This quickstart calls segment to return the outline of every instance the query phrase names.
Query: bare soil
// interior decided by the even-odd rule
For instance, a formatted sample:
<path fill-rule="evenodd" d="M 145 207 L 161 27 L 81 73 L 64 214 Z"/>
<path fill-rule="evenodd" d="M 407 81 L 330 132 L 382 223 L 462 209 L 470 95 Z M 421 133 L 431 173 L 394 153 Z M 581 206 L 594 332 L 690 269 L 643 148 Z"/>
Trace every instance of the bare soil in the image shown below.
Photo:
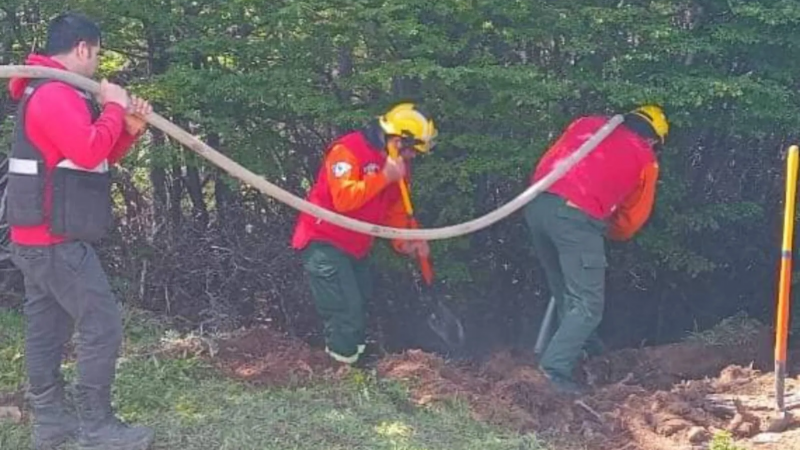
<path fill-rule="evenodd" d="M 228 376 L 258 385 L 301 385 L 329 375 L 335 368 L 330 357 L 321 350 L 313 349 L 301 341 L 292 338 L 284 334 L 265 327 L 258 327 L 250 330 L 239 336 L 220 341 L 218 345 L 218 353 L 213 359 L 216 366 Z"/>
<path fill-rule="evenodd" d="M 559 395 L 553 390 L 537 368 L 532 356 L 499 352 L 483 363 L 449 362 L 436 355 L 417 350 L 383 356 L 376 365 L 379 376 L 406 381 L 411 387 L 412 401 L 421 406 L 458 398 L 467 402 L 476 418 L 518 432 L 536 432 L 544 436 L 552 436 L 573 446 L 602 450 L 664 450 L 706 448 L 716 431 L 729 431 L 743 447 L 770 450 L 800 448 L 800 426 L 792 417 L 781 426 L 778 433 L 769 433 L 775 419 L 773 375 L 767 371 L 771 364 L 771 333 L 766 329 L 750 341 L 729 347 L 682 343 L 658 347 L 617 351 L 585 362 L 580 369 L 581 377 L 592 391 L 581 397 Z M 269 329 L 259 328 L 219 343 L 219 353 L 214 359 L 216 365 L 229 376 L 260 385 L 294 385 L 337 376 L 340 371 L 323 352 Z M 800 378 L 789 378 L 786 382 L 787 397 L 798 399 L 791 411 L 800 411 Z M 755 444 L 754 439 L 773 442 Z"/>

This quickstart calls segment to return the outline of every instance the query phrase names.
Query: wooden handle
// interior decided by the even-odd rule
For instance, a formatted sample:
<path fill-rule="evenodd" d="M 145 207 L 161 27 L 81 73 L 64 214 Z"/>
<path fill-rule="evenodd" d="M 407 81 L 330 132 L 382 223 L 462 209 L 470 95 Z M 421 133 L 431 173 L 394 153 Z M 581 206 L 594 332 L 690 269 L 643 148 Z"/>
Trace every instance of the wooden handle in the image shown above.
<path fill-rule="evenodd" d="M 402 199 L 404 206 L 406 212 L 409 217 L 413 217 L 413 207 L 411 202 L 407 184 L 406 183 L 404 178 L 401 178 L 398 182 L 401 193 Z M 397 148 L 393 146 L 389 146 L 388 152 L 390 157 L 395 160 L 399 157 Z"/>
<path fill-rule="evenodd" d="M 402 198 L 406 212 L 410 220 L 414 227 L 417 226 L 416 221 L 413 217 L 413 207 L 407 185 L 404 178 L 398 180 Z M 423 278 L 426 284 L 430 285 L 433 283 L 434 273 L 428 257 L 419 257 L 420 270 Z M 389 151 L 389 156 L 394 159 L 398 158 L 398 153 L 396 148 L 390 146 Z"/>

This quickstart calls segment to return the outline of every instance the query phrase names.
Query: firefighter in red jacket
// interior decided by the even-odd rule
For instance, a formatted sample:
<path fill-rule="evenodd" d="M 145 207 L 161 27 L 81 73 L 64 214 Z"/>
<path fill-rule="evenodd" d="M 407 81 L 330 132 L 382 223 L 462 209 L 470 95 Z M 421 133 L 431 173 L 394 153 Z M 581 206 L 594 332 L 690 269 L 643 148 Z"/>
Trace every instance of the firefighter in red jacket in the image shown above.
<path fill-rule="evenodd" d="M 153 432 L 150 428 L 128 426 L 120 422 L 112 412 L 111 393 L 118 351 L 123 337 L 121 310 L 92 244 L 102 238 L 111 224 L 112 214 L 111 183 L 109 167 L 121 159 L 147 127 L 143 116 L 152 112 L 149 103 L 128 95 L 120 86 L 102 81 L 96 103 L 92 95 L 60 81 L 48 79 L 13 78 L 9 86 L 12 98 L 19 102 L 8 170 L 6 217 L 10 226 L 13 262 L 23 274 L 25 283 L 25 312 L 27 323 L 25 356 L 29 385 L 28 395 L 33 408 L 33 446 L 38 450 L 55 448 L 77 434 L 79 450 L 109 448 L 144 450 L 153 441 Z M 98 65 L 101 35 L 97 25 L 84 16 L 66 12 L 51 21 L 43 54 L 29 56 L 26 64 L 61 69 L 92 78 Z M 63 381 L 60 370 L 64 347 L 72 336 L 77 330 L 77 418 L 64 403 Z"/>
<path fill-rule="evenodd" d="M 669 129 L 667 118 L 660 107 L 647 104 L 625 115 L 625 120 L 591 152 L 546 191 L 525 206 L 525 218 L 531 233 L 533 247 L 544 269 L 551 294 L 556 300 L 559 325 L 541 359 L 540 366 L 557 389 L 569 392 L 580 392 L 580 387 L 574 382 L 572 374 L 575 364 L 586 347 L 597 341 L 595 331 L 603 316 L 606 260 L 605 237 L 615 240 L 629 240 L 648 220 L 653 206 L 659 169 L 654 150 L 665 142 Z M 607 117 L 590 116 L 576 119 L 541 159 L 530 179 L 532 185 L 550 172 L 558 162 L 575 151 L 607 122 Z"/>
<path fill-rule="evenodd" d="M 433 121 L 413 104 L 404 102 L 394 107 L 381 117 L 374 120 L 363 129 L 351 132 L 339 138 L 328 147 L 315 183 L 308 196 L 309 202 L 359 220 L 399 228 L 409 228 L 415 226 L 404 209 L 398 181 L 406 175 L 406 164 L 418 153 L 427 154 L 433 147 L 437 132 Z M 317 310 L 323 320 L 327 353 L 335 360 L 347 364 L 356 363 L 365 350 L 365 301 L 371 294 L 372 288 L 367 258 L 375 238 L 371 236 L 346 229 L 301 212 L 292 240 L 293 248 L 300 250 Z M 411 256 L 427 256 L 429 250 L 426 241 L 393 240 L 392 245 L 396 251 Z M 396 161 L 388 157 L 389 149 L 396 149 L 402 158 Z"/>

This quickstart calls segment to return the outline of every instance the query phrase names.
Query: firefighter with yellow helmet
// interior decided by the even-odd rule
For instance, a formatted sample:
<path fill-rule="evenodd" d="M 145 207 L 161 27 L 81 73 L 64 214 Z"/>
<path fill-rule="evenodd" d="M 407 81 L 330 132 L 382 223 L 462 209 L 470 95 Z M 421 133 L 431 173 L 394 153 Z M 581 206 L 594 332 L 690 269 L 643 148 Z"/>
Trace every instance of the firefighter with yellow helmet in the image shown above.
<path fill-rule="evenodd" d="M 358 220 L 398 228 L 408 228 L 416 226 L 406 214 L 398 181 L 408 179 L 406 167 L 416 155 L 428 153 L 434 146 L 437 133 L 433 120 L 413 103 L 400 103 L 364 127 L 341 136 L 329 145 L 324 154 L 324 160 L 307 198 L 311 203 Z M 335 360 L 347 364 L 355 364 L 365 351 L 366 325 L 365 302 L 371 295 L 372 287 L 368 257 L 375 237 L 346 229 L 301 212 L 292 239 L 292 247 L 301 253 L 316 308 L 324 323 L 324 333 L 327 353 Z M 426 241 L 394 240 L 391 245 L 398 252 L 412 257 L 427 256 L 429 249 Z M 389 158 L 394 151 L 402 158 Z"/>
<path fill-rule="evenodd" d="M 647 222 L 653 207 L 659 170 L 655 149 L 664 143 L 669 131 L 669 123 L 661 106 L 644 105 L 624 115 L 624 121 L 591 152 L 546 191 L 525 206 L 525 216 L 536 255 L 544 269 L 550 293 L 554 297 L 559 324 L 555 333 L 541 357 L 540 366 L 555 387 L 563 391 L 577 393 L 583 389 L 573 380 L 573 370 L 583 351 L 593 354 L 602 346 L 596 336 L 596 330 L 603 317 L 606 261 L 605 239 L 628 240 Z M 575 151 L 607 123 L 608 117 L 588 116 L 573 121 L 539 161 L 529 180 L 532 185 L 551 172 L 557 163 Z"/>

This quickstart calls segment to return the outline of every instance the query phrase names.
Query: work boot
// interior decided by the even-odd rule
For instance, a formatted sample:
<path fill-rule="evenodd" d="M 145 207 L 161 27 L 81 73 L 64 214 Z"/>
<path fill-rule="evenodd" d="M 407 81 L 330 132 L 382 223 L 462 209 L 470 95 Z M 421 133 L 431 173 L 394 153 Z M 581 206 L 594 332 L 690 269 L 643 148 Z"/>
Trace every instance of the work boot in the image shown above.
<path fill-rule="evenodd" d="M 32 439 L 35 450 L 53 450 L 70 440 L 76 437 L 79 426 L 79 422 L 73 411 L 68 409 L 64 400 L 64 389 L 61 381 L 42 390 L 32 389 L 28 394 L 34 416 Z"/>
<path fill-rule="evenodd" d="M 81 425 L 81 430 L 78 441 L 79 450 L 146 450 L 152 443 L 154 436 L 153 430 L 147 427 L 135 426 L 129 426 L 118 419 L 111 407 L 110 398 L 110 387 L 98 388 L 78 387 L 78 400 L 79 404 L 78 413 Z"/>
<path fill-rule="evenodd" d="M 572 395 L 582 395 L 588 392 L 587 390 L 570 378 L 561 375 L 551 371 L 540 368 L 546 377 L 551 383 L 554 389 L 561 394 Z"/>
<path fill-rule="evenodd" d="M 600 356 L 607 352 L 607 348 L 603 342 L 597 335 L 593 333 L 587 340 L 583 347 L 584 359 L 588 359 Z"/>
<path fill-rule="evenodd" d="M 359 345 L 359 357 L 357 361 L 353 365 L 354 367 L 367 370 L 374 368 L 380 360 L 381 356 L 379 352 L 373 347 L 368 347 L 365 345 Z"/>

